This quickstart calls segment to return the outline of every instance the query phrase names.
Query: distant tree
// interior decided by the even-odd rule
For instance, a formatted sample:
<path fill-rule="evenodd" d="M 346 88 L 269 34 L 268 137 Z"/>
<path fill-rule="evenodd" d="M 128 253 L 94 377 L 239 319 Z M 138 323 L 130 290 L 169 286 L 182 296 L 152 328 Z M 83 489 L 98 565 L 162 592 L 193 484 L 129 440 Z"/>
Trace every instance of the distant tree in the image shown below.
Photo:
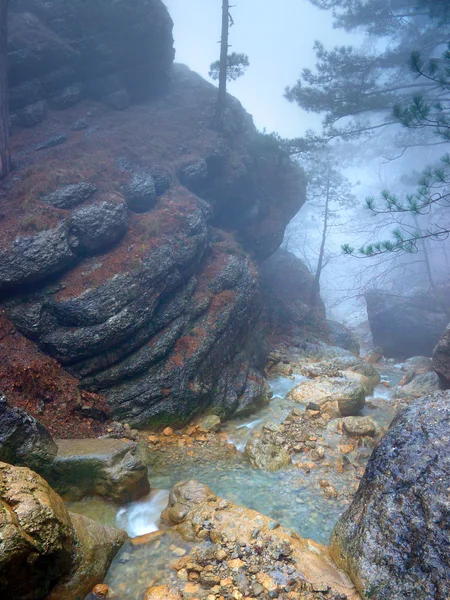
<path fill-rule="evenodd" d="M 392 115 L 392 105 L 404 102 L 405 98 L 416 92 L 424 96 L 436 93 L 436 82 L 425 78 L 418 79 L 413 77 L 407 66 L 408 59 L 413 50 L 420 50 L 425 60 L 432 58 L 441 46 L 447 43 L 450 30 L 448 0 L 310 0 L 315 6 L 332 11 L 335 26 L 350 31 L 364 32 L 371 42 L 361 49 L 350 46 L 344 46 L 327 49 L 322 42 L 315 42 L 316 60 L 315 70 L 304 68 L 297 83 L 286 90 L 288 100 L 298 103 L 301 108 L 324 115 L 322 136 L 326 139 L 336 138 L 353 139 L 372 133 L 398 122 Z M 426 144 L 428 139 L 422 139 L 421 143 Z"/>
<path fill-rule="evenodd" d="M 8 107 L 7 65 L 7 24 L 8 0 L 0 0 L 0 180 L 9 174 L 11 166 L 9 140 Z"/>
<path fill-rule="evenodd" d="M 235 80 L 244 74 L 245 69 L 249 66 L 249 60 L 247 55 L 239 53 L 228 54 L 229 48 L 229 29 L 234 23 L 233 19 L 230 12 L 230 5 L 229 0 L 223 0 L 222 7 L 222 23 L 221 38 L 220 42 L 221 46 L 220 59 L 211 64 L 209 75 L 214 79 L 219 81 L 219 88 L 215 119 L 215 123 L 218 128 L 222 127 L 224 114 L 226 105 L 227 81 Z"/>
<path fill-rule="evenodd" d="M 311 292 L 311 306 L 316 306 L 320 296 L 320 282 L 323 271 L 333 257 L 327 251 L 328 239 L 332 224 L 340 217 L 339 213 L 346 208 L 350 208 L 356 205 L 356 199 L 351 192 L 351 184 L 343 175 L 340 170 L 336 159 L 329 149 L 323 151 L 311 153 L 303 162 L 308 181 L 306 206 L 319 224 L 320 234 L 320 244 L 318 248 L 317 259 L 313 261 L 309 251 L 298 247 L 295 240 L 304 229 L 303 210 L 300 215 L 300 219 L 295 221 L 288 227 L 286 239 L 295 250 L 300 253 L 312 272 L 314 280 Z M 308 243 L 307 239 L 303 239 L 303 244 Z M 318 246 L 316 242 L 309 246 Z M 308 235 L 302 237 L 307 238 Z"/>

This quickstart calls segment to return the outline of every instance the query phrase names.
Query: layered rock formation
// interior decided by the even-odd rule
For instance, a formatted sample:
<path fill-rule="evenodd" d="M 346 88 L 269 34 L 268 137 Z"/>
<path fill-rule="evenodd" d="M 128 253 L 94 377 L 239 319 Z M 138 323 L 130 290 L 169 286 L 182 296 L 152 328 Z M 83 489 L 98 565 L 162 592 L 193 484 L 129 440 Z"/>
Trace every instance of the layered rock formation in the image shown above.
<path fill-rule="evenodd" d="M 99 100 L 114 109 L 125 109 L 131 101 L 141 100 L 162 91 L 167 83 L 168 72 L 174 56 L 171 18 L 161 0 L 121 0 L 111 3 L 104 0 L 88 3 L 78 0 L 68 3 L 63 0 L 11 0 L 9 4 L 9 45 L 8 50 L 10 97 L 10 109 L 12 113 L 12 123 L 24 127 L 30 127 L 42 121 L 51 109 L 64 110 L 87 98 Z"/>
<path fill-rule="evenodd" d="M 261 307 L 259 298 L 257 264 L 277 250 L 287 224 L 303 203 L 305 183 L 302 172 L 266 136 L 257 133 L 250 117 L 235 99 L 229 97 L 221 134 L 209 128 L 215 112 L 216 89 L 183 66 L 171 68 L 172 54 L 171 20 L 160 0 L 120 0 L 107 10 L 107 19 L 96 18 L 103 3 L 74 2 L 69 10 L 63 1 L 17 0 L 11 3 L 11 96 L 14 121 L 27 125 L 22 119 L 45 101 L 50 107 L 47 120 L 30 130 L 20 130 L 12 138 L 12 151 L 16 161 L 15 177 L 1 185 L 0 194 L 8 199 L 2 217 L 3 238 L 0 247 L 0 292 L 7 315 L 17 329 L 80 381 L 85 390 L 106 395 L 114 418 L 139 426 L 164 422 L 182 423 L 207 409 L 221 416 L 246 411 L 266 399 L 266 386 L 262 371 L 265 360 L 264 345 L 255 333 Z M 164 97 L 116 113 L 89 99 L 100 99 L 117 108 L 126 95 L 133 101 L 165 88 Z M 72 88 L 76 83 L 83 93 L 77 96 Z"/>
<path fill-rule="evenodd" d="M 435 300 L 429 295 L 406 296 L 394 295 L 381 290 L 373 290 L 365 294 L 370 327 L 375 345 L 381 347 L 386 357 L 405 358 L 420 355 L 431 356 L 434 348 L 448 323 L 449 317 L 443 308 L 442 303 Z"/>
<path fill-rule="evenodd" d="M 364 597 L 376 600 L 408 600 L 415 598 L 422 600 L 446 600 L 450 593 L 450 569 L 448 496 L 450 483 L 450 392 L 439 392 L 418 400 L 397 417 L 372 454 L 354 501 L 335 527 L 331 539 L 331 553 L 337 564 L 349 573 L 357 588 Z"/>

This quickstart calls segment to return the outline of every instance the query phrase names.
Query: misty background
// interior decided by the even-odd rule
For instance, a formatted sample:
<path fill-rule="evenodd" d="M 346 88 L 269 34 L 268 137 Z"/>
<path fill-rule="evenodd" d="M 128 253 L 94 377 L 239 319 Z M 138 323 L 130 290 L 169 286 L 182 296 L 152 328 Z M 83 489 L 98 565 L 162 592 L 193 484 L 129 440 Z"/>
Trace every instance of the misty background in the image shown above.
<path fill-rule="evenodd" d="M 364 206 L 367 195 L 379 198 L 382 190 L 388 189 L 403 197 L 417 188 L 417 182 L 424 167 L 437 161 L 444 151 L 440 146 L 415 147 L 402 154 L 396 139 L 402 135 L 400 126 L 391 130 L 384 129 L 370 138 L 347 142 L 336 140 L 330 146 L 342 174 L 349 182 L 349 191 L 354 197 L 350 207 L 338 203 L 331 210 L 321 285 L 321 291 L 330 317 L 350 322 L 366 318 L 364 292 L 372 288 L 381 288 L 400 294 L 428 291 L 430 284 L 429 262 L 432 264 L 434 283 L 446 284 L 449 270 L 448 245 L 445 240 L 427 240 L 416 254 L 396 253 L 370 258 L 356 258 L 344 255 L 340 246 L 346 242 L 357 248 L 378 239 L 388 239 L 397 221 L 410 232 L 419 223 L 412 221 L 410 215 L 376 217 Z M 277 3 L 267 0 L 236 0 L 232 9 L 234 24 L 230 31 L 230 52 L 243 52 L 249 56 L 250 66 L 242 78 L 229 82 L 228 91 L 239 99 L 261 131 L 275 132 L 284 138 L 293 138 L 304 135 L 309 129 L 320 130 L 322 118 L 318 114 L 304 110 L 284 97 L 285 87 L 294 85 L 304 67 L 314 70 L 316 59 L 313 47 L 316 40 L 322 41 L 327 49 L 337 45 L 351 45 L 368 50 L 388 48 L 389 40 L 370 36 L 363 32 L 351 33 L 333 27 L 332 12 L 318 9 L 307 0 L 283 0 Z M 210 63 L 218 59 L 221 21 L 221 0 L 165 0 L 174 22 L 176 61 L 184 63 L 210 81 L 208 74 Z M 310 192 L 308 201 L 291 223 L 286 233 L 284 247 L 298 255 L 314 273 L 316 269 L 323 228 L 323 202 Z M 426 228 L 429 224 L 426 216 L 419 216 L 420 227 Z M 429 253 L 425 260 L 423 248 Z M 301 156 L 298 161 L 304 166 Z"/>

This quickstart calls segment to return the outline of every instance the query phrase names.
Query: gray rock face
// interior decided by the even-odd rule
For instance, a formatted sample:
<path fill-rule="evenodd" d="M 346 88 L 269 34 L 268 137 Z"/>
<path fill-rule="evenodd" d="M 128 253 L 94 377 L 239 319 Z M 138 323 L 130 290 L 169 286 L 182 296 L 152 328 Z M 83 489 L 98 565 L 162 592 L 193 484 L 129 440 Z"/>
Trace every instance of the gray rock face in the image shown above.
<path fill-rule="evenodd" d="M 399 387 L 396 396 L 400 398 L 419 398 L 428 394 L 431 394 L 439 389 L 439 380 L 438 375 L 434 372 L 427 372 L 415 376 L 410 383 Z"/>
<path fill-rule="evenodd" d="M 157 198 L 154 180 L 152 176 L 143 176 L 135 175 L 129 184 L 125 187 L 124 192 L 126 202 L 130 210 L 139 213 L 146 212 L 152 208 L 156 202 Z"/>
<path fill-rule="evenodd" d="M 141 457 L 138 445 L 133 442 L 127 442 L 115 439 L 87 439 L 83 440 L 57 440 L 58 454 L 47 474 L 47 479 L 54 489 L 66 500 L 79 500 L 85 497 L 98 496 L 122 503 L 133 501 L 147 494 L 150 490 L 147 474 L 147 469 Z"/>
<path fill-rule="evenodd" d="M 450 325 L 448 325 L 441 337 L 433 353 L 432 367 L 438 375 L 443 388 L 450 388 Z"/>
<path fill-rule="evenodd" d="M 76 256 L 74 249 L 70 246 L 67 227 L 64 223 L 54 229 L 49 230 L 32 237 L 24 237 L 16 239 L 11 248 L 0 252 L 0 290 L 16 287 L 20 285 L 43 280 L 64 270 L 75 262 Z"/>
<path fill-rule="evenodd" d="M 360 346 L 358 341 L 350 329 L 337 321 L 327 320 L 327 324 L 329 331 L 328 336 L 330 341 L 333 346 L 337 346 L 347 350 L 359 357 Z"/>
<path fill-rule="evenodd" d="M 124 0 L 112 4 L 101 1 L 87 4 L 78 0 L 71 3 L 68 10 L 65 0 L 10 0 L 10 13 L 8 55 L 11 111 L 16 111 L 21 125 L 32 126 L 44 118 L 48 105 L 59 110 L 72 106 L 85 97 L 103 100 L 112 108 L 121 110 L 127 107 L 130 100 L 138 99 L 161 91 L 167 84 L 168 73 L 174 57 L 171 19 L 161 0 Z"/>
<path fill-rule="evenodd" d="M 429 296 L 415 296 L 411 297 L 395 296 L 381 290 L 374 290 L 365 294 L 370 325 L 374 343 L 382 348 L 385 357 L 406 358 L 419 355 L 431 356 L 434 348 L 448 323 L 448 318 L 439 303 Z"/>
<path fill-rule="evenodd" d="M 126 207 L 124 203 L 103 202 L 79 209 L 71 215 L 70 229 L 71 233 L 77 238 L 78 244 L 78 251 L 84 252 L 88 254 L 94 253 L 108 248 L 121 239 L 127 230 L 128 218 Z"/>
<path fill-rule="evenodd" d="M 9 406 L 5 396 L 0 393 L 0 461 L 19 466 L 26 466 L 39 472 L 45 470 L 53 461 L 57 453 L 57 447 L 46 428 L 33 417 L 21 409 Z"/>
<path fill-rule="evenodd" d="M 58 208 L 65 209 L 71 209 L 87 200 L 98 190 L 94 184 L 83 182 L 83 183 L 68 185 L 61 188 L 42 198 L 42 200 Z"/>
<path fill-rule="evenodd" d="M 406 372 L 413 371 L 416 375 L 422 373 L 426 373 L 432 370 L 432 361 L 429 357 L 421 356 L 416 356 L 410 358 L 404 362 L 402 366 L 402 370 Z"/>
<path fill-rule="evenodd" d="M 340 519 L 331 536 L 331 553 L 337 564 L 347 571 L 362 595 L 375 600 L 446 600 L 450 593 L 450 520 L 448 506 L 448 491 L 450 484 L 450 392 L 439 392 L 416 401 L 394 420 L 389 430 L 376 447 L 369 462 L 355 498 L 349 508 Z"/>

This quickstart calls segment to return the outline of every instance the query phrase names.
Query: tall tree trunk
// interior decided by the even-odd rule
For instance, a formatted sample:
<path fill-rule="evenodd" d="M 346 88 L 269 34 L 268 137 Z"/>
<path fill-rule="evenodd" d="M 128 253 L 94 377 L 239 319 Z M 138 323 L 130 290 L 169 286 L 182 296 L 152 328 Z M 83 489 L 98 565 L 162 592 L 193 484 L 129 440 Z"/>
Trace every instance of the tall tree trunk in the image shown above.
<path fill-rule="evenodd" d="M 329 165 L 328 170 L 328 175 L 326 192 L 325 205 L 324 220 L 321 244 L 319 255 L 318 263 L 317 267 L 311 292 L 311 305 L 314 309 L 318 302 L 320 289 L 320 279 L 323 267 L 325 252 L 325 247 L 328 230 L 329 206 L 330 200 L 330 180 L 331 174 Z"/>
<path fill-rule="evenodd" d="M 8 0 L 0 0 L 0 180 L 9 174 L 11 165 L 9 143 L 8 108 L 7 64 L 7 22 Z"/>
<path fill-rule="evenodd" d="M 215 120 L 217 128 L 221 128 L 223 123 L 223 118 L 226 104 L 227 81 L 229 38 L 229 0 L 223 0 L 222 9 L 222 22 L 221 45 L 220 59 L 219 80 L 219 88 L 218 97 Z"/>

